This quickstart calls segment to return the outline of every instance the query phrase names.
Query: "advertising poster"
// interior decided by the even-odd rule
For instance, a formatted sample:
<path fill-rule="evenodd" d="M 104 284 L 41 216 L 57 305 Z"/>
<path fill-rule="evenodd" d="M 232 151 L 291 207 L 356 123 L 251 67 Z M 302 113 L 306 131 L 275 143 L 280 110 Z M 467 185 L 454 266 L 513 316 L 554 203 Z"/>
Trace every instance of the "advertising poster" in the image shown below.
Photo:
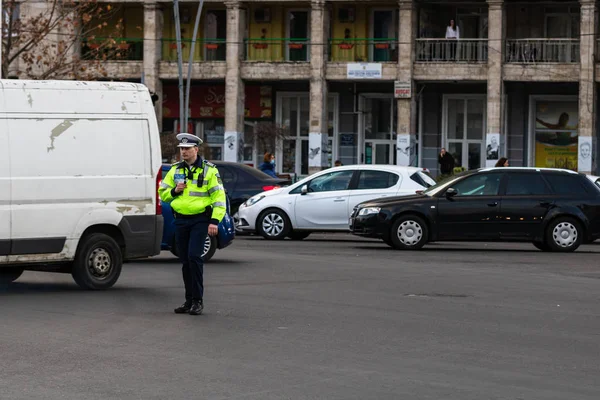
<path fill-rule="evenodd" d="M 494 167 L 499 160 L 500 148 L 500 133 L 488 133 L 486 136 L 486 167 Z"/>
<path fill-rule="evenodd" d="M 578 167 L 578 149 L 579 145 L 578 130 L 578 101 L 547 101 L 539 100 L 536 102 L 535 113 L 534 150 L 535 158 L 534 162 L 536 167 L 563 168 L 577 171 Z"/>
<path fill-rule="evenodd" d="M 416 135 L 402 134 L 398 134 L 396 138 L 397 165 L 406 166 L 417 166 L 416 141 Z"/>
<path fill-rule="evenodd" d="M 592 157 L 592 147 L 593 149 L 592 137 L 584 137 L 579 137 L 578 145 L 579 149 L 578 156 L 578 163 L 579 171 L 584 172 L 591 172 L 593 168 Z"/>

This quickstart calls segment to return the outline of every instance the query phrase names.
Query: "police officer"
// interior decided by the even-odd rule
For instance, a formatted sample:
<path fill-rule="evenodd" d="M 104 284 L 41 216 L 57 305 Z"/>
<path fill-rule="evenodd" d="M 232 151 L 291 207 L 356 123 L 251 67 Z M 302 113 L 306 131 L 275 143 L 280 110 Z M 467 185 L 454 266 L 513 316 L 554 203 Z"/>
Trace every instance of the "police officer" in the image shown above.
<path fill-rule="evenodd" d="M 185 303 L 173 311 L 179 314 L 188 313 L 192 315 L 200 315 L 204 309 L 203 298 L 203 262 L 202 255 L 207 234 L 213 236 L 218 235 L 218 225 L 226 213 L 226 196 L 218 170 L 214 164 L 202 159 L 198 154 L 199 146 L 203 141 L 196 136 L 186 133 L 179 133 L 177 137 L 181 154 L 183 161 L 174 164 L 161 183 L 159 189 L 160 198 L 165 202 L 170 203 L 175 218 L 176 234 L 176 241 L 181 260 L 183 264 L 182 271 L 185 288 Z"/>

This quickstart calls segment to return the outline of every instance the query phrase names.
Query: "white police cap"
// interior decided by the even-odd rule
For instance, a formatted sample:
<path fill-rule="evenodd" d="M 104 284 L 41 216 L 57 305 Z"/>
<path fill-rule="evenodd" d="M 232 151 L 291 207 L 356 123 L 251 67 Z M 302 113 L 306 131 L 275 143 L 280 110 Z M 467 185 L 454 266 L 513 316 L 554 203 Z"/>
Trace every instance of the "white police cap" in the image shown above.
<path fill-rule="evenodd" d="M 176 137 L 179 142 L 178 147 L 194 147 L 199 145 L 203 143 L 203 141 L 198 137 L 192 134 L 186 133 L 181 133 L 176 136 Z"/>

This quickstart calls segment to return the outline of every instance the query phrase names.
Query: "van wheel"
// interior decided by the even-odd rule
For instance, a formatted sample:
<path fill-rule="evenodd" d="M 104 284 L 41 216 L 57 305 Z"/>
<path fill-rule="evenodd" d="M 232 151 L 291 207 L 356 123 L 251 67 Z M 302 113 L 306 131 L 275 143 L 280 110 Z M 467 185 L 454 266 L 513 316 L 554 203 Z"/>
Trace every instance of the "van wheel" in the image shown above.
<path fill-rule="evenodd" d="M 78 249 L 72 268 L 72 276 L 76 283 L 82 288 L 92 290 L 100 290 L 107 289 L 113 286 L 119 278 L 122 267 L 122 255 L 121 250 L 115 240 L 106 234 L 98 233 L 93 233 L 83 239 Z"/>
<path fill-rule="evenodd" d="M 207 262 L 213 257 L 215 253 L 217 248 L 217 244 L 216 237 L 207 235 L 204 245 L 202 257 L 205 263 L 206 262 Z"/>
<path fill-rule="evenodd" d="M 262 213 L 257 220 L 258 222 L 258 231 L 265 239 L 274 240 L 281 240 L 286 237 L 291 228 L 291 224 L 287 216 L 283 211 L 275 209 L 270 209 Z"/>
<path fill-rule="evenodd" d="M 11 283 L 18 279 L 22 274 L 24 270 L 23 268 L 13 267 L 0 268 L 0 284 L 4 285 L 7 284 Z"/>
<path fill-rule="evenodd" d="M 428 235 L 428 231 L 426 223 L 419 217 L 414 215 L 406 215 L 399 218 L 393 225 L 390 235 L 391 240 L 394 248 L 402 250 L 414 250 L 422 248 L 427 241 Z"/>
<path fill-rule="evenodd" d="M 287 235 L 292 240 L 302 240 L 306 238 L 310 235 L 310 232 L 294 231 Z"/>
<path fill-rule="evenodd" d="M 546 231 L 546 242 L 551 251 L 560 252 L 571 252 L 576 250 L 582 242 L 583 236 L 583 230 L 580 223 L 573 218 L 565 217 L 559 217 L 550 223 Z"/>

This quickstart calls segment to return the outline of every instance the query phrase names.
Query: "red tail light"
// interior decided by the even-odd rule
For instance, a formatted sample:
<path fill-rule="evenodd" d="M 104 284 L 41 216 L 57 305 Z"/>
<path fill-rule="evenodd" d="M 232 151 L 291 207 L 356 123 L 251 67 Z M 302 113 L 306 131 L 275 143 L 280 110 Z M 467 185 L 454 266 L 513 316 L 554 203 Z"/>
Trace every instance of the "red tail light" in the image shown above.
<path fill-rule="evenodd" d="M 162 168 L 159 168 L 156 178 L 156 186 L 155 190 L 156 202 L 156 215 L 162 215 L 162 208 L 160 196 L 159 197 L 158 191 L 160 184 L 162 180 Z"/>
<path fill-rule="evenodd" d="M 262 187 L 263 191 L 267 191 L 279 188 L 281 187 L 277 185 L 267 185 Z"/>

